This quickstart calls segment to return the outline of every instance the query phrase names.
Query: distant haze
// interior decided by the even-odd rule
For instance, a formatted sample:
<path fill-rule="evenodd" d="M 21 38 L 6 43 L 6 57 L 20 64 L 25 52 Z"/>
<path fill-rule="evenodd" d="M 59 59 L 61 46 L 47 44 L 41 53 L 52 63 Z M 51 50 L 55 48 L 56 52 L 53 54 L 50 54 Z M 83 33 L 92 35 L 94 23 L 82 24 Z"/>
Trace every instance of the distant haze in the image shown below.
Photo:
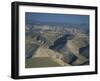
<path fill-rule="evenodd" d="M 26 12 L 25 15 L 25 20 L 26 24 L 31 24 L 29 25 L 35 24 L 39 24 L 37 23 L 44 24 L 68 24 L 66 23 L 75 24 L 89 24 L 89 15 L 79 15 L 65 14 L 60 14 L 46 13 L 40 13 Z"/>

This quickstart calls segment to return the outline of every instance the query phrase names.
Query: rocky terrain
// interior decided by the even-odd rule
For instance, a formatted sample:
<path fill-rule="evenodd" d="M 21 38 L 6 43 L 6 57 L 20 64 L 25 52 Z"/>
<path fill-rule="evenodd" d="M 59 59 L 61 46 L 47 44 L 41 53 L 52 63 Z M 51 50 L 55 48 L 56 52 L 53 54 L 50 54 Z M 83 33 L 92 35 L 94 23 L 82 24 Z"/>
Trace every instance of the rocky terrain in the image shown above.
<path fill-rule="evenodd" d="M 35 25 L 26 25 L 26 27 L 25 32 L 26 30 L 25 45 L 26 45 L 25 47 L 26 51 L 25 52 L 26 64 L 26 68 L 41 67 L 47 67 L 64 66 L 68 66 L 85 65 L 89 65 L 89 31 L 88 33 L 83 31 L 76 25 L 69 25 L 60 26 L 56 25 L 51 25 L 41 24 L 43 25 L 37 24 L 33 24 Z M 40 67 L 40 63 L 42 63 L 41 65 Z M 87 29 L 86 31 L 88 31 Z"/>

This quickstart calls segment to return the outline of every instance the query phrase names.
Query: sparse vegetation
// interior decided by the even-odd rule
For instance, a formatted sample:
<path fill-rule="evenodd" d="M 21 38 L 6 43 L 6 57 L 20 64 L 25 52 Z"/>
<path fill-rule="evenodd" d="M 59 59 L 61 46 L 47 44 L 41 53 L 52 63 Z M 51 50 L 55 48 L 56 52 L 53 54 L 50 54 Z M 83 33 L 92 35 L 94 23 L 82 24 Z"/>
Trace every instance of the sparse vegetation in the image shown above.
<path fill-rule="evenodd" d="M 87 46 L 88 44 L 89 46 L 89 38 L 88 34 L 86 34 L 80 31 L 80 29 L 72 27 L 61 27 L 63 28 L 62 30 L 60 26 L 57 27 L 56 25 L 54 28 L 52 26 L 48 25 L 49 26 L 45 25 L 36 25 L 32 27 L 31 28 L 31 29 L 26 30 L 25 46 L 26 52 L 25 67 L 27 68 L 44 67 L 52 67 L 66 65 L 83 65 L 87 64 L 87 62 L 89 59 L 89 47 L 84 50 L 83 49 L 80 53 L 80 48 L 84 49 L 83 47 Z M 29 58 L 26 57 L 29 56 Z"/>
<path fill-rule="evenodd" d="M 38 57 L 36 58 L 26 59 L 25 64 L 26 62 L 25 66 L 26 68 L 30 68 L 43 67 L 50 67 L 55 66 L 53 67 L 60 66 L 60 64 L 58 64 L 58 63 L 53 61 L 52 59 L 48 57 L 49 58 L 45 57 Z"/>

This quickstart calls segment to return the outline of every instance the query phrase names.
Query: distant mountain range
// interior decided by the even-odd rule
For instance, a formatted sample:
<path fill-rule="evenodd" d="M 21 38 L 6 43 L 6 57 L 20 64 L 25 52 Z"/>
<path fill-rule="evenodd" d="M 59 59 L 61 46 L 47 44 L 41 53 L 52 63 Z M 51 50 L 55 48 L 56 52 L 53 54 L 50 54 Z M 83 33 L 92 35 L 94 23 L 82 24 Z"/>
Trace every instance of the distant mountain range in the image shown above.
<path fill-rule="evenodd" d="M 83 25 L 82 23 L 80 24 L 67 23 L 57 23 L 51 22 L 47 23 L 37 22 L 39 23 L 35 22 L 37 23 L 33 22 L 35 23 L 26 24 L 27 27 L 32 28 L 30 27 L 34 27 L 34 25 L 37 26 L 35 25 L 40 26 L 43 28 L 43 26 L 53 27 L 51 28 L 55 27 L 59 28 L 58 27 L 62 28 L 60 27 L 67 28 L 76 28 L 80 30 L 81 32 L 86 33 L 88 34 L 89 32 L 89 24 L 84 23 Z M 27 26 L 27 25 L 28 25 L 29 26 Z"/>
<path fill-rule="evenodd" d="M 89 24 L 85 23 L 75 24 L 77 23 L 62 23 L 50 22 L 45 22 L 47 23 L 41 22 L 29 22 L 31 23 L 26 23 L 27 26 L 27 24 L 30 25 L 43 25 L 56 26 L 75 26 L 73 27 L 78 26 L 87 26 L 88 28 Z"/>

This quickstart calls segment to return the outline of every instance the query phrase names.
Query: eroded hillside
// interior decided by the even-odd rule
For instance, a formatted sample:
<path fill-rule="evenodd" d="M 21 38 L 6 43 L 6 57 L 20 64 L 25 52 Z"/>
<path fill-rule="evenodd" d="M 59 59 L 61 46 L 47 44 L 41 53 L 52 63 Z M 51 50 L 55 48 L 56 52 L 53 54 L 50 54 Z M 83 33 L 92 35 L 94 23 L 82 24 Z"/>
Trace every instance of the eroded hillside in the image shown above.
<path fill-rule="evenodd" d="M 26 26 L 26 36 L 25 40 L 26 49 L 26 67 L 40 67 L 40 65 L 39 64 L 42 63 L 41 67 L 47 67 L 62 66 L 66 66 L 83 65 L 88 65 L 89 63 L 89 37 L 87 33 L 82 33 L 80 29 L 72 27 L 64 27 L 54 26 L 54 27 L 46 25 L 34 25 L 30 27 Z M 36 62 L 37 64 L 35 64 Z"/>

